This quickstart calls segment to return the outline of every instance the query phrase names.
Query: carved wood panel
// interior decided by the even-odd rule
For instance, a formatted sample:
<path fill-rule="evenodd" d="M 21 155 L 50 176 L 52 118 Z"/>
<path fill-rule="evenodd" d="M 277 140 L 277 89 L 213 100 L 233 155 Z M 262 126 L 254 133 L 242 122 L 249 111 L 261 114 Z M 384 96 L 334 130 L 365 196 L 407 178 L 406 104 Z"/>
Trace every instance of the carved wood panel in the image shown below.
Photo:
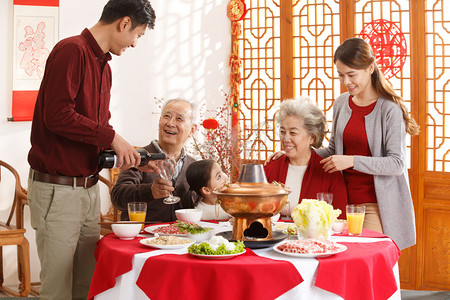
<path fill-rule="evenodd" d="M 450 72 L 450 0 L 320 0 L 245 0 L 248 12 L 243 22 L 243 36 L 240 42 L 240 52 L 243 62 L 241 92 L 242 100 L 239 119 L 241 131 L 240 141 L 249 145 L 254 155 L 241 157 L 247 159 L 263 160 L 273 151 L 279 150 L 279 143 L 273 118 L 277 105 L 284 99 L 307 94 L 314 98 L 330 122 L 332 111 L 332 102 L 341 91 L 332 62 L 332 53 L 339 43 L 347 38 L 369 32 L 369 37 L 373 37 L 375 21 L 381 20 L 394 40 L 400 37 L 395 34 L 400 30 L 402 37 L 398 41 L 404 49 L 400 58 L 402 67 L 394 64 L 388 72 L 394 88 L 403 98 L 409 110 L 421 127 L 421 134 L 408 140 L 408 161 L 411 191 L 416 212 L 417 246 L 403 250 L 399 263 L 402 289 L 437 289 L 450 290 L 450 284 L 447 275 L 450 270 L 447 240 L 440 235 L 450 233 L 450 150 Z M 388 36 L 382 30 L 376 32 L 382 40 Z M 394 56 L 387 56 L 388 61 Z"/>
<path fill-rule="evenodd" d="M 440 205 L 426 204 L 424 207 L 424 237 L 423 250 L 422 288 L 438 289 L 448 289 L 450 286 L 450 205 Z M 446 189 L 450 189 L 449 185 Z"/>

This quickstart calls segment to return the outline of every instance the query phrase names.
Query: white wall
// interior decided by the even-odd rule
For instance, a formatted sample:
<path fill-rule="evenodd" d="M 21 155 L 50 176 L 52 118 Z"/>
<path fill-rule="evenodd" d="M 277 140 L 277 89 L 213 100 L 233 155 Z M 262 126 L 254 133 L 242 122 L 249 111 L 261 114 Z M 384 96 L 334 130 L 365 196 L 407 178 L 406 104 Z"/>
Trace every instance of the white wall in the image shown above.
<path fill-rule="evenodd" d="M 111 123 L 119 134 L 126 138 L 132 144 L 138 146 L 146 145 L 152 139 L 156 137 L 159 106 L 155 103 L 155 99 L 168 99 L 180 96 L 199 103 L 206 103 L 207 111 L 202 113 L 202 117 L 214 116 L 215 108 L 223 104 L 225 100 L 222 91 L 229 92 L 228 83 L 229 75 L 228 58 L 230 51 L 230 23 L 226 15 L 227 0 L 150 0 L 157 16 L 155 29 L 147 32 L 139 41 L 136 49 L 129 49 L 120 57 L 114 56 L 111 62 L 113 73 L 113 86 L 110 110 L 112 114 Z M 30 147 L 29 138 L 31 122 L 6 122 L 11 115 L 12 65 L 13 0 L 1 0 L 0 5 L 0 158 L 17 168 L 22 180 L 22 185 L 26 188 L 28 171 L 27 154 Z M 60 0 L 60 39 L 78 34 L 86 27 L 90 27 L 96 23 L 107 0 Z M 10 210 L 13 192 L 11 179 L 6 176 L 6 172 L 2 172 L 2 181 L 0 185 L 0 220 L 5 221 Z M 15 247 L 9 246 L 4 249 L 5 281 L 8 286 L 17 284 Z M 27 239 L 30 241 L 32 281 L 39 281 L 39 263 L 34 242 L 34 233 L 29 224 L 29 211 L 27 207 L 26 216 Z"/>

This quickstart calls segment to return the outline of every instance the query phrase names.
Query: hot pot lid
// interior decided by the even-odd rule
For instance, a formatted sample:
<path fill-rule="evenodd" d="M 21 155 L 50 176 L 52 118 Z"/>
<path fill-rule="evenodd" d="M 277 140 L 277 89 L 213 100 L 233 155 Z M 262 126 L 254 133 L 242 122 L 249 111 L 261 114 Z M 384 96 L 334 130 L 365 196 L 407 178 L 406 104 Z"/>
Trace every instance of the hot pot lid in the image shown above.
<path fill-rule="evenodd" d="M 286 195 L 290 193 L 290 190 L 285 187 L 280 183 L 276 182 L 268 183 L 254 183 L 242 182 L 238 182 L 233 184 L 226 184 L 220 188 L 213 192 L 218 195 L 236 195 L 243 196 L 247 195 L 252 196 L 256 195 L 267 196 Z"/>

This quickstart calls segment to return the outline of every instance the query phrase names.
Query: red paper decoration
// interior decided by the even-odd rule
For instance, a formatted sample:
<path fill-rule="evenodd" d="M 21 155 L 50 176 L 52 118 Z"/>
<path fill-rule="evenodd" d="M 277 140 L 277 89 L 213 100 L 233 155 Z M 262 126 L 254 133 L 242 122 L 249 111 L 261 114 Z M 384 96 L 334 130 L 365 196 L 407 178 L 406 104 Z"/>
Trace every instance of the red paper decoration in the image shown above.
<path fill-rule="evenodd" d="M 365 25 L 360 33 L 360 37 L 367 41 L 371 46 L 376 57 L 376 62 L 387 79 L 391 78 L 398 74 L 405 64 L 407 53 L 407 46 L 406 39 L 398 26 L 393 22 L 383 19 L 377 19 Z"/>

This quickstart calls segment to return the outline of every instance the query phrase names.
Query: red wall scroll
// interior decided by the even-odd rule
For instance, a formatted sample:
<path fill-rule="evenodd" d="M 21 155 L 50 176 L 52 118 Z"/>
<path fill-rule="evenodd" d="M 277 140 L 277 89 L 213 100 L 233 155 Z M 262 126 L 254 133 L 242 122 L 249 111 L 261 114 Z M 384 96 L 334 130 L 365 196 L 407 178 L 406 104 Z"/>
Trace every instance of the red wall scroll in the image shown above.
<path fill-rule="evenodd" d="M 28 121 L 32 120 L 35 103 L 40 83 L 44 73 L 45 64 L 48 56 L 51 50 L 58 40 L 59 24 L 59 0 L 14 0 L 14 31 L 13 54 L 13 80 L 12 103 L 12 117 L 7 119 L 10 121 Z"/>

